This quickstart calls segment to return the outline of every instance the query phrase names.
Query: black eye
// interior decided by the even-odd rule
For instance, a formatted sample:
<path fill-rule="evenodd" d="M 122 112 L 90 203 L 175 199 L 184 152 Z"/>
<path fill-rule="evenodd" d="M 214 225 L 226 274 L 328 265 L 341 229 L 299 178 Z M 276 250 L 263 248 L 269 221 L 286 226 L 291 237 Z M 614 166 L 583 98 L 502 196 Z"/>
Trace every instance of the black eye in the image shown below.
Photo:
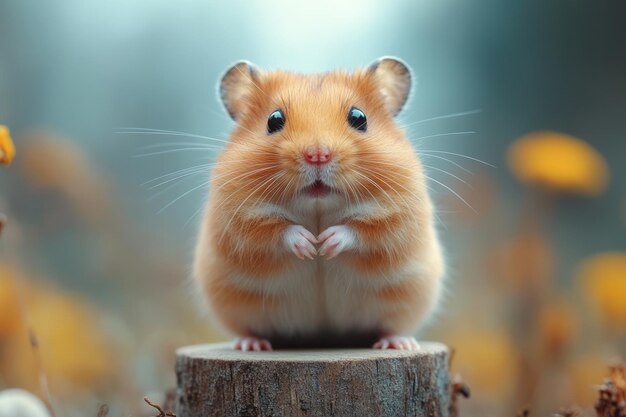
<path fill-rule="evenodd" d="M 359 108 L 353 107 L 349 110 L 347 119 L 349 124 L 355 129 L 364 133 L 367 129 L 367 120 L 365 114 Z"/>
<path fill-rule="evenodd" d="M 283 113 L 281 110 L 277 110 L 270 114 L 268 119 L 267 126 L 268 133 L 271 134 L 276 132 L 282 130 L 285 124 L 285 118 Z"/>

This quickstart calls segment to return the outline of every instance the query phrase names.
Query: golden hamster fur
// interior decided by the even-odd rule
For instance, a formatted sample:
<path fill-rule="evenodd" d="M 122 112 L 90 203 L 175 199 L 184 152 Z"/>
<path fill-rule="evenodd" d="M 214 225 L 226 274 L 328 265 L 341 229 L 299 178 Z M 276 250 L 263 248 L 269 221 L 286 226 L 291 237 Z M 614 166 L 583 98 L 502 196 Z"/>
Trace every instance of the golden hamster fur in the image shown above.
<path fill-rule="evenodd" d="M 220 97 L 236 125 L 212 172 L 210 193 L 196 247 L 194 273 L 213 315 L 221 325 L 236 336 L 235 349 L 266 350 L 285 347 L 366 346 L 383 349 L 418 349 L 418 344 L 411 335 L 438 305 L 444 266 L 434 222 L 433 206 L 426 188 L 426 178 L 419 159 L 394 117 L 400 112 L 411 90 L 411 71 L 397 58 L 383 57 L 367 68 L 350 73 L 339 71 L 309 75 L 278 71 L 263 71 L 248 62 L 238 62 L 227 71 L 220 83 Z"/>

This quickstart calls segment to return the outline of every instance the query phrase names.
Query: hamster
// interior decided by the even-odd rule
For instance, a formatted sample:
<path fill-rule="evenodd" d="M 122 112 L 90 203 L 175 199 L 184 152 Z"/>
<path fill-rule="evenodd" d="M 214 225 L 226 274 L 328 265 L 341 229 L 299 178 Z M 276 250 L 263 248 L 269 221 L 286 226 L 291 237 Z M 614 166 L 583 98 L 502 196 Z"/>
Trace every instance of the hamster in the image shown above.
<path fill-rule="evenodd" d="M 411 335 L 427 318 L 438 304 L 444 270 L 441 248 L 434 225 L 434 209 L 426 187 L 426 177 L 418 156 L 394 119 L 406 102 L 411 88 L 411 71 L 401 60 L 385 56 L 368 67 L 351 73 L 340 71 L 309 75 L 280 71 L 263 71 L 249 62 L 239 62 L 226 71 L 219 86 L 220 99 L 236 125 L 213 169 L 210 189 L 195 251 L 194 275 L 216 321 L 237 337 L 233 347 L 243 350 L 269 350 L 273 348 L 370 347 L 381 349 L 418 349 L 418 343 Z"/>

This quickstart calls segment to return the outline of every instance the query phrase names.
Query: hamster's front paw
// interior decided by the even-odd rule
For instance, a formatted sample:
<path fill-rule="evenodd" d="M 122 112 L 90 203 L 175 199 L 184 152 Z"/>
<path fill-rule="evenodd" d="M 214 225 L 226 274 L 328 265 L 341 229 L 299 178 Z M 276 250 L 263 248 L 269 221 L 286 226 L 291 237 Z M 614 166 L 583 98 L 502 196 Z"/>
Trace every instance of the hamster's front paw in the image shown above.
<path fill-rule="evenodd" d="M 410 350 L 419 350 L 419 345 L 414 337 L 402 336 L 387 336 L 382 338 L 377 342 L 373 346 L 374 349 L 379 349 L 383 350 L 387 349 Z"/>
<path fill-rule="evenodd" d="M 300 259 L 304 259 L 304 257 L 311 259 L 318 254 L 314 246 L 318 241 L 314 235 L 301 225 L 290 225 L 285 230 L 283 238 L 284 245 Z"/>
<path fill-rule="evenodd" d="M 339 225 L 330 227 L 320 234 L 317 239 L 322 245 L 318 252 L 320 256 L 327 256 L 327 260 L 335 257 L 344 251 L 354 248 L 356 244 L 356 234 L 350 227 L 343 225 Z"/>

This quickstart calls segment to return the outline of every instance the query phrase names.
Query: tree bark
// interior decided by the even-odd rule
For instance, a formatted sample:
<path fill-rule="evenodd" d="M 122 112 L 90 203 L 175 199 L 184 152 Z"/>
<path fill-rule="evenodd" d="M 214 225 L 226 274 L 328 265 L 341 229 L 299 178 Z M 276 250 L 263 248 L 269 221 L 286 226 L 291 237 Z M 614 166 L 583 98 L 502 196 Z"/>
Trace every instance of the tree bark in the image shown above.
<path fill-rule="evenodd" d="M 448 349 L 442 344 L 426 342 L 416 351 L 358 349 L 342 350 L 313 350 L 258 352 L 243 352 L 233 350 L 230 344 L 215 344 L 184 347 L 178 350 L 176 367 L 178 384 L 176 405 L 178 417 L 204 417 L 208 416 L 229 417 L 288 417 L 351 417 L 383 416 L 388 417 L 417 416 L 449 417 L 449 400 Z"/>

